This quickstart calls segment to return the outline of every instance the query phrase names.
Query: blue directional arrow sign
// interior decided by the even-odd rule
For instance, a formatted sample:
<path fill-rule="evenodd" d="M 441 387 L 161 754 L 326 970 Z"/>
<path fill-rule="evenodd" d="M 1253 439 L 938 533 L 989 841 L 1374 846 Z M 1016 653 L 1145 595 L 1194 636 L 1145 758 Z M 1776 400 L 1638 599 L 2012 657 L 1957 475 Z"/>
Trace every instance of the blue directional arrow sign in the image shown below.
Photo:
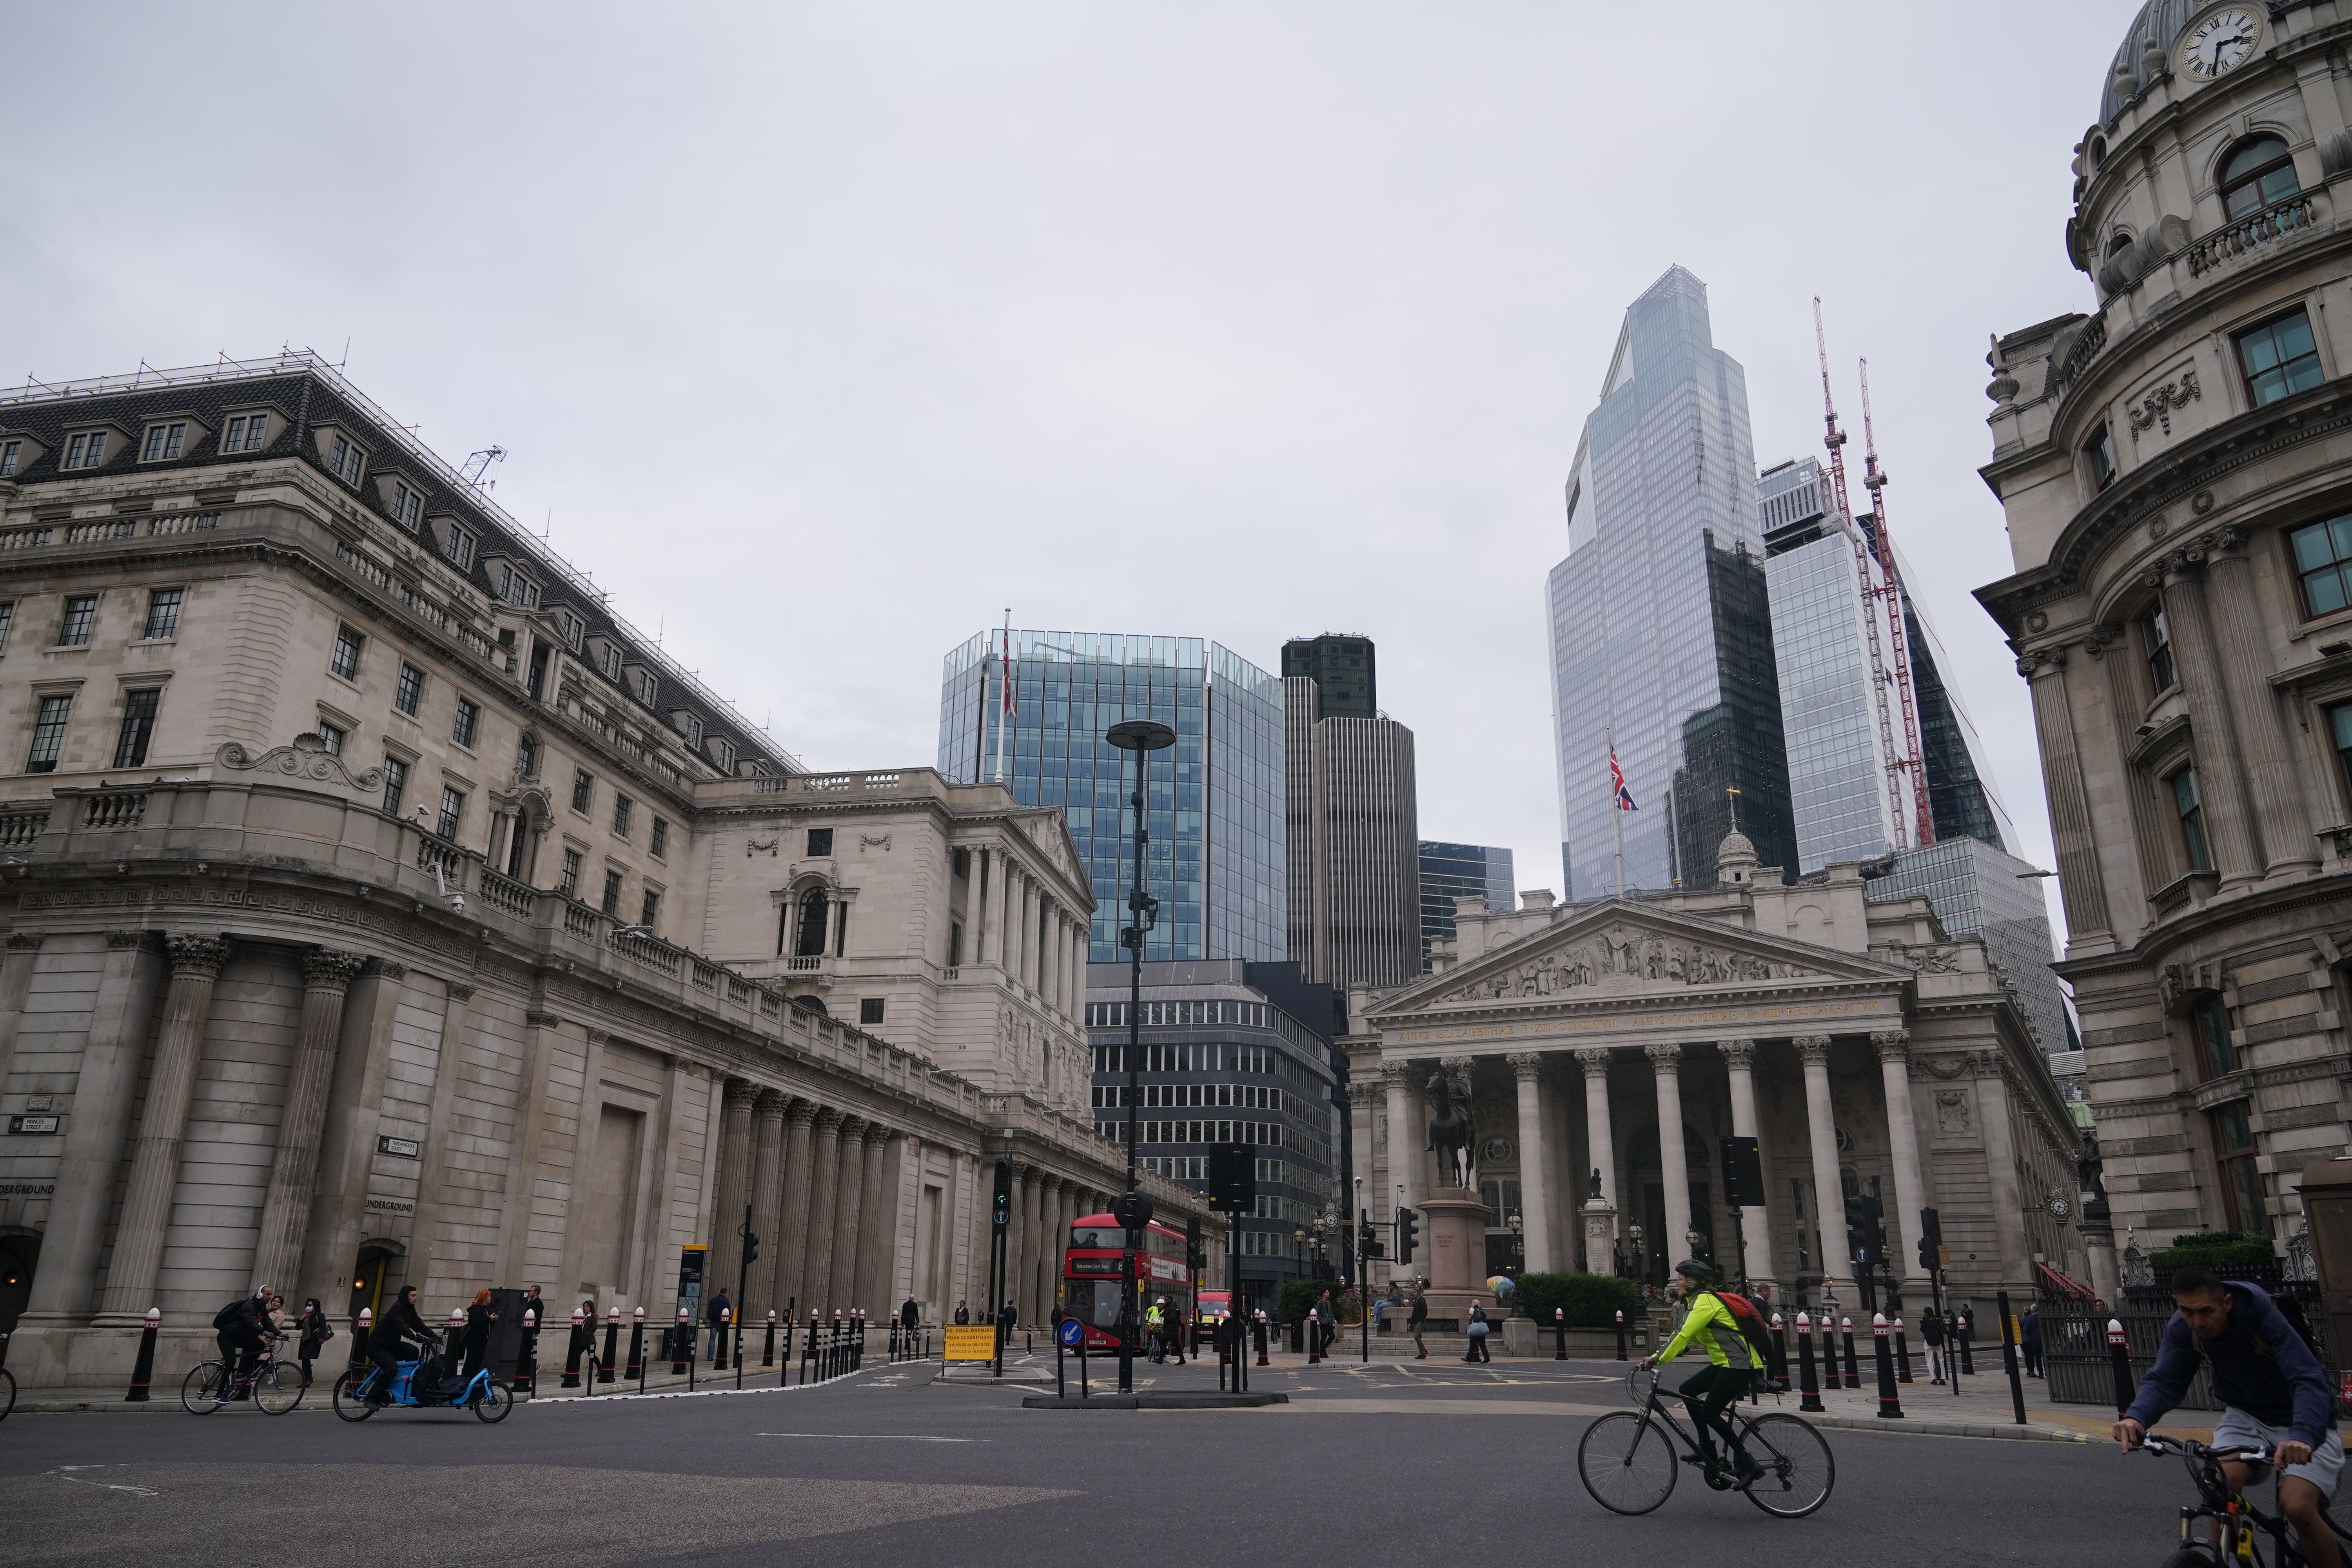
<path fill-rule="evenodd" d="M 1076 1318 L 1066 1318 L 1059 1326 L 1057 1331 L 1061 1343 L 1066 1348 L 1076 1349 L 1082 1342 L 1084 1330 L 1082 1322 Z"/>

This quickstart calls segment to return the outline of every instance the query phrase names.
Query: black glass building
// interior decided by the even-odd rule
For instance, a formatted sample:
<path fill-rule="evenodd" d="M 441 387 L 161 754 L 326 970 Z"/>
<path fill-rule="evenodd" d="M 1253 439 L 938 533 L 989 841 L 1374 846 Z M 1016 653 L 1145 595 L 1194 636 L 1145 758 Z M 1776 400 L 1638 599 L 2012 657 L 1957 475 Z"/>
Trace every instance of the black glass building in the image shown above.
<path fill-rule="evenodd" d="M 1374 645 L 1369 637 L 1328 633 L 1314 637 L 1291 639 L 1283 646 L 1280 672 L 1285 678 L 1305 677 L 1318 681 L 1318 705 L 1314 719 L 1346 717 L 1370 719 L 1378 716 Z"/>

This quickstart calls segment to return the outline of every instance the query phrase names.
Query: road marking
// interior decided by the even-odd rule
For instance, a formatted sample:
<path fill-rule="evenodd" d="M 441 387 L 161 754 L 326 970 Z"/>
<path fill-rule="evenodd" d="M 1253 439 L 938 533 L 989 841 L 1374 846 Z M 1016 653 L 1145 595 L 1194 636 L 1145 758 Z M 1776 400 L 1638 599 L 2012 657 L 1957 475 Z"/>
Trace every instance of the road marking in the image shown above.
<path fill-rule="evenodd" d="M 110 1468 L 101 1466 L 62 1466 L 50 1472 L 59 1479 L 78 1484 L 119 1491 L 143 1497 L 154 1497 L 162 1495 L 158 1489 L 138 1486 L 110 1483 L 89 1479 L 68 1472 L 83 1469 L 95 1469 Z"/>
<path fill-rule="evenodd" d="M 916 1441 L 941 1443 L 970 1443 L 977 1440 L 970 1438 L 921 1435 L 783 1433 L 763 1433 L 756 1434 L 763 1437 Z"/>

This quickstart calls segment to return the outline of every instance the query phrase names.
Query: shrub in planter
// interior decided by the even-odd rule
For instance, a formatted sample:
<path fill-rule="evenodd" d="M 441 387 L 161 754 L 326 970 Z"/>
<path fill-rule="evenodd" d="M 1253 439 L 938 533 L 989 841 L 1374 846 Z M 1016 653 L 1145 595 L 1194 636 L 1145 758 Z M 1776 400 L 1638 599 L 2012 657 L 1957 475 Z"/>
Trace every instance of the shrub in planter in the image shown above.
<path fill-rule="evenodd" d="M 2192 1265 L 2214 1269 L 2271 1263 L 2277 1254 L 2268 1237 L 2227 1231 L 2178 1234 L 2170 1246 L 2156 1252 L 2149 1260 L 2153 1268 L 2175 1268 Z"/>
<path fill-rule="evenodd" d="M 1546 1327 L 1555 1322 L 1554 1310 L 1565 1309 L 1568 1326 L 1579 1328 L 1612 1328 L 1616 1310 L 1623 1310 L 1631 1321 L 1641 1307 L 1640 1293 L 1634 1282 L 1613 1276 L 1559 1272 L 1528 1274 L 1518 1281 L 1519 1300 L 1528 1315 Z"/>

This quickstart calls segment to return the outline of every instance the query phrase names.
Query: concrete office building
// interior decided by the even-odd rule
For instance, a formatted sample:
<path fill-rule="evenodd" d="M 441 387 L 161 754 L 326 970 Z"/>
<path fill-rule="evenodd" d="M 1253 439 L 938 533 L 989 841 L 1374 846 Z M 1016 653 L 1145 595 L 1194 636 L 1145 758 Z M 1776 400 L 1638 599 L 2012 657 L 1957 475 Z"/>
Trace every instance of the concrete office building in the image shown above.
<path fill-rule="evenodd" d="M 1517 907 L 1512 850 L 1501 847 L 1423 840 L 1417 843 L 1422 893 L 1421 905 L 1424 970 L 1428 967 L 1428 955 L 1433 942 L 1450 940 L 1455 935 L 1456 900 L 1477 897 L 1487 910 L 1500 912 Z"/>
<path fill-rule="evenodd" d="M 1979 839 L 1958 835 L 1893 856 L 1865 872 L 1867 897 L 1873 900 L 1925 897 L 1949 936 L 1980 938 L 1985 943 L 1990 963 L 2014 988 L 2017 1002 L 2042 1054 L 2054 1057 L 2075 1048 L 2067 1026 L 2063 990 L 2053 968 L 2055 946 L 2042 889 L 2045 872 Z"/>
<path fill-rule="evenodd" d="M 1337 987 L 1403 984 L 1422 971 L 1414 735 L 1391 719 L 1329 710 L 1318 680 L 1294 674 L 1285 678 L 1285 810 L 1289 954 L 1307 980 Z M 1346 705 L 1370 705 L 1371 646 L 1368 639 L 1327 637 L 1286 644 L 1285 668 L 1310 665 L 1315 654 L 1364 665 L 1363 684 Z"/>

